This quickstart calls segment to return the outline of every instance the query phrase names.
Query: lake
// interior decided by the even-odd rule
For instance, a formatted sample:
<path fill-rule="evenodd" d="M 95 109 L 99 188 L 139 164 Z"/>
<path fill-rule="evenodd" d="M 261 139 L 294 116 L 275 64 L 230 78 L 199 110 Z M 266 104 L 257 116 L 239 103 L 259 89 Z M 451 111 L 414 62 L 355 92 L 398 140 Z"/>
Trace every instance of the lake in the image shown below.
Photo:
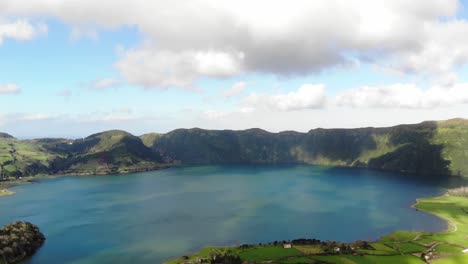
<path fill-rule="evenodd" d="M 442 194 L 447 186 L 458 186 L 457 180 L 423 180 L 409 176 L 359 169 L 312 166 L 201 166 L 172 168 L 158 171 L 121 175 L 66 177 L 39 180 L 39 184 L 15 186 L 16 195 L 0 198 L 0 225 L 19 220 L 29 221 L 39 226 L 48 240 L 35 256 L 25 263 L 161 263 L 165 260 L 196 251 L 207 245 L 232 245 L 246 243 L 268 242 L 298 238 L 315 238 L 323 240 L 352 241 L 356 240 L 375 239 L 396 230 L 441 231 L 447 227 L 445 222 L 436 217 L 416 210 L 410 207 L 418 197 L 428 197 Z"/>

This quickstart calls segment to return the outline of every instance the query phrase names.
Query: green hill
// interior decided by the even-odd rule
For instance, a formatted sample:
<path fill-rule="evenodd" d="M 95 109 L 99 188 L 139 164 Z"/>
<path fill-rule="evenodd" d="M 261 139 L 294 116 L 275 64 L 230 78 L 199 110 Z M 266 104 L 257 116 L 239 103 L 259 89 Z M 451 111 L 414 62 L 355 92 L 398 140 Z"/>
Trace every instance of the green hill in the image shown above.
<path fill-rule="evenodd" d="M 6 133 L 4 133 L 0 132 L 0 138 L 10 138 L 10 139 L 14 138 L 14 137 Z"/>
<path fill-rule="evenodd" d="M 20 140 L 12 138 L 0 138 L 0 163 L 3 167 L 3 175 L 10 177 L 28 176 L 39 174 L 97 174 L 118 173 L 149 170 L 158 168 L 162 166 L 162 159 L 158 153 L 154 152 L 143 144 L 140 138 L 123 131 L 113 130 L 92 135 L 83 139 L 72 140 L 66 139 L 48 139 Z"/>
<path fill-rule="evenodd" d="M 224 130 L 178 129 L 155 138 L 154 142 L 147 143 L 155 151 L 173 160 L 186 164 L 264 163 L 270 164 L 283 163 L 300 163 L 337 166 L 354 166 L 423 175 L 468 175 L 468 166 L 465 161 L 468 157 L 468 120 L 460 119 L 438 122 L 432 121 L 411 125 L 402 125 L 385 128 L 329 129 L 317 129 L 311 130 L 307 133 L 289 132 L 272 133 L 258 129 L 252 129 L 240 131 Z"/>
<path fill-rule="evenodd" d="M 68 144 L 62 151 L 68 155 L 64 158 L 58 158 L 51 163 L 51 169 L 57 173 L 71 173 L 92 174 L 119 173 L 123 172 L 147 170 L 159 167 L 163 160 L 158 153 L 154 152 L 143 144 L 140 138 L 134 136 L 127 132 L 118 130 L 112 130 L 105 132 L 94 134 L 83 139 L 78 139 Z"/>
<path fill-rule="evenodd" d="M 178 129 L 165 134 L 150 133 L 137 137 L 120 130 L 107 131 L 76 140 L 62 139 L 49 139 L 19 140 L 5 133 L 0 134 L 0 164 L 2 168 L 2 175 L 13 176 L 33 175 L 42 173 L 53 174 L 102 174 L 149 170 L 176 163 L 191 164 L 308 164 L 361 167 L 422 175 L 468 175 L 468 119 L 453 119 L 445 121 L 430 121 L 417 124 L 380 128 L 336 129 L 313 129 L 306 133 L 290 131 L 272 133 L 259 129 L 251 129 L 239 131 L 229 130 Z"/>

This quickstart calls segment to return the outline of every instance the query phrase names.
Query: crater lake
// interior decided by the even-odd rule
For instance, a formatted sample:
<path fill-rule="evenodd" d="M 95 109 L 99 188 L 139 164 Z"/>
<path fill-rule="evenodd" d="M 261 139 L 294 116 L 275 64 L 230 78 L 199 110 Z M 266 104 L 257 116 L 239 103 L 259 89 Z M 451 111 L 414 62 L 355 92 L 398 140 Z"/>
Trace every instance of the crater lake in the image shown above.
<path fill-rule="evenodd" d="M 447 188 L 460 185 L 461 179 L 440 177 L 435 179 L 361 169 L 298 165 L 257 166 L 253 165 L 223 166 L 187 166 L 135 174 L 95 176 L 71 176 L 48 179 L 39 179 L 37 184 L 14 186 L 15 195 L 0 198 L 0 226 L 18 220 L 29 221 L 39 226 L 47 239 L 44 245 L 27 263 L 161 263 L 166 260 L 196 251 L 207 245 L 233 245 L 247 243 L 260 243 L 299 238 L 310 238 L 348 242 L 356 240 L 373 240 L 397 230 L 441 231 L 448 227 L 446 222 L 434 216 L 411 208 L 417 198 L 441 195 Z"/>

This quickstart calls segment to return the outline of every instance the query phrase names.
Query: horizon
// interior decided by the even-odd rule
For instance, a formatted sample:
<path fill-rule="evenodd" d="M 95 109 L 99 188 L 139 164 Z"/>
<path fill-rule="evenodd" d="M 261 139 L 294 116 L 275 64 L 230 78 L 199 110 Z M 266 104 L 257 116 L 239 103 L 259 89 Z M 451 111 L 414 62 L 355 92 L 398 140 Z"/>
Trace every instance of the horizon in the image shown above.
<path fill-rule="evenodd" d="M 0 130 L 20 138 L 42 138 L 46 137 L 79 138 L 102 131 L 117 129 L 140 135 L 153 132 L 164 133 L 180 128 L 198 127 L 213 130 L 239 130 L 258 128 L 272 132 L 289 130 L 303 132 L 318 128 L 340 128 L 383 127 L 457 118 L 468 118 L 468 28 L 467 0 L 385 1 L 358 0 L 353 2 L 331 1 L 224 1 L 199 0 L 187 2 L 143 1 L 97 1 L 3 0 L 0 6 Z"/>

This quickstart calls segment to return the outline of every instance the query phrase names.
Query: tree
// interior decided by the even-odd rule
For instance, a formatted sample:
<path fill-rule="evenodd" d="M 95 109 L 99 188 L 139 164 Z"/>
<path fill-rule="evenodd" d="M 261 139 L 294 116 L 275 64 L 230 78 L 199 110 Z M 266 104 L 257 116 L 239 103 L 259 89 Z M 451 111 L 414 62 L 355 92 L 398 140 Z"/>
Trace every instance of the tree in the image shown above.
<path fill-rule="evenodd" d="M 242 261 L 238 255 L 233 254 L 231 250 L 229 249 L 221 248 L 223 249 L 213 249 L 210 254 L 211 263 L 216 264 L 240 264 L 243 262 Z"/>
<path fill-rule="evenodd" d="M 16 222 L 3 227 L 0 230 L 0 255 L 2 256 L 3 262 L 8 263 L 15 263 L 20 261 L 24 259 L 25 257 L 33 255 L 42 245 L 44 243 L 45 239 L 44 235 L 40 232 L 38 227 L 30 223 L 26 222 Z"/>

